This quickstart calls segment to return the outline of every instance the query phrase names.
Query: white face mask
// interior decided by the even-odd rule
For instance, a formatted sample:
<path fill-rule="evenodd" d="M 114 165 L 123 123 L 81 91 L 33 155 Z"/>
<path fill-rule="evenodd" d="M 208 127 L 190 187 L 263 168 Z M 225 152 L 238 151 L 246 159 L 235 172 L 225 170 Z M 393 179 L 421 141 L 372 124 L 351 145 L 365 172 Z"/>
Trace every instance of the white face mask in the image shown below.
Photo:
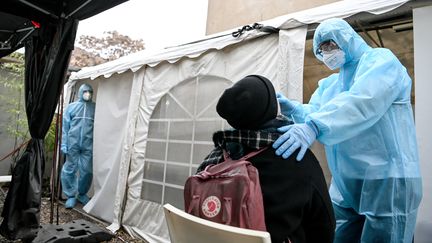
<path fill-rule="evenodd" d="M 91 93 L 89 92 L 84 92 L 83 94 L 83 98 L 86 102 L 87 101 L 91 100 Z"/>
<path fill-rule="evenodd" d="M 326 52 L 322 51 L 323 61 L 324 63 L 329 69 L 334 70 L 344 65 L 346 60 L 345 57 L 345 53 L 340 49 L 336 49 Z"/>

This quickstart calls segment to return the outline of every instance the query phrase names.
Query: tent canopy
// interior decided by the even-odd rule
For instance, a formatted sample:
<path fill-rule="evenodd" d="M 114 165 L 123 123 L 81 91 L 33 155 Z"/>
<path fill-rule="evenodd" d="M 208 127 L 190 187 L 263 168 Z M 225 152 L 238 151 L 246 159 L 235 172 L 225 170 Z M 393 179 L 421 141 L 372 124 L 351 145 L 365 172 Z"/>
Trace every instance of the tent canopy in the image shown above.
<path fill-rule="evenodd" d="M 82 20 L 95 15 L 126 1 L 127 0 L 38 0 L 3 0 L 0 12 L 0 57 L 5 56 L 24 46 L 24 40 L 34 33 L 42 24 L 49 22 L 55 22 L 62 18 L 65 19 L 71 19 Z"/>

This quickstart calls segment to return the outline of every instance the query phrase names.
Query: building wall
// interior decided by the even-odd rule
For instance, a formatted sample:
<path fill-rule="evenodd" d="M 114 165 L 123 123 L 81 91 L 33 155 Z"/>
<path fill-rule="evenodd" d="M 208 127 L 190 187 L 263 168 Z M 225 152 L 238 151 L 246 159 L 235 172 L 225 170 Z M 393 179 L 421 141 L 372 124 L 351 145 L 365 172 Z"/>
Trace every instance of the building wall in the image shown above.
<path fill-rule="evenodd" d="M 208 35 L 227 30 L 273 18 L 279 16 L 319 6 L 338 1 L 336 0 L 311 0 L 307 1 L 297 0 L 208 0 L 208 9 L 206 33 Z"/>

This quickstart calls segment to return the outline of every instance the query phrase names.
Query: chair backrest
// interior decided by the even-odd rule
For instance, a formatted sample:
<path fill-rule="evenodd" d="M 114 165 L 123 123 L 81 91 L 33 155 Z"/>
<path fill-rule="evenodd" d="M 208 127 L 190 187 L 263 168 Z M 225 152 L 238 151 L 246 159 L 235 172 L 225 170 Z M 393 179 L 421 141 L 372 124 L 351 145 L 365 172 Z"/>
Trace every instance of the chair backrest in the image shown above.
<path fill-rule="evenodd" d="M 270 235 L 268 232 L 245 229 L 222 224 L 217 223 L 194 216 L 183 211 L 169 204 L 165 204 L 164 207 L 165 218 L 168 226 L 170 237 L 172 243 L 200 243 L 204 242 L 209 243 L 229 243 L 233 242 L 238 243 L 271 243 Z"/>

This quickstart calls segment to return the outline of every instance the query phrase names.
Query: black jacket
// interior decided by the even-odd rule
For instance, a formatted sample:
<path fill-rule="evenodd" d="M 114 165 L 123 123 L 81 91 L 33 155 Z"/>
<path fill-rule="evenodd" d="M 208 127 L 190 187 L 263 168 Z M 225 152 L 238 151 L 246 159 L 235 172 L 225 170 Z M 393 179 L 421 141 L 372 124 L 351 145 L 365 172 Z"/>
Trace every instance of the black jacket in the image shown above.
<path fill-rule="evenodd" d="M 204 160 L 198 168 L 198 172 L 203 170 L 206 166 L 223 162 L 222 148 L 226 150 L 233 159 L 237 159 L 254 150 L 264 147 L 269 148 L 248 160 L 258 169 L 263 197 L 267 231 L 271 234 L 272 243 L 287 242 L 288 237 L 292 243 L 329 243 L 333 242 L 335 226 L 335 218 L 323 172 L 316 158 L 309 149 L 301 162 L 296 161 L 297 151 L 287 159 L 275 155 L 275 151 L 271 145 L 281 135 L 274 129 L 286 124 L 286 120 L 275 119 L 269 122 L 269 126 L 263 130 L 231 130 L 219 131 L 213 134 L 214 149 Z"/>
<path fill-rule="evenodd" d="M 264 202 L 266 226 L 268 231 L 271 235 L 272 243 L 283 242 L 288 237 L 292 243 L 303 242 L 321 242 L 319 243 L 333 242 L 335 226 L 335 219 L 324 175 L 318 161 L 314 155 L 309 149 L 301 162 L 296 161 L 297 152 L 286 159 L 275 155 L 275 150 L 270 147 L 249 160 L 258 170 Z"/>

